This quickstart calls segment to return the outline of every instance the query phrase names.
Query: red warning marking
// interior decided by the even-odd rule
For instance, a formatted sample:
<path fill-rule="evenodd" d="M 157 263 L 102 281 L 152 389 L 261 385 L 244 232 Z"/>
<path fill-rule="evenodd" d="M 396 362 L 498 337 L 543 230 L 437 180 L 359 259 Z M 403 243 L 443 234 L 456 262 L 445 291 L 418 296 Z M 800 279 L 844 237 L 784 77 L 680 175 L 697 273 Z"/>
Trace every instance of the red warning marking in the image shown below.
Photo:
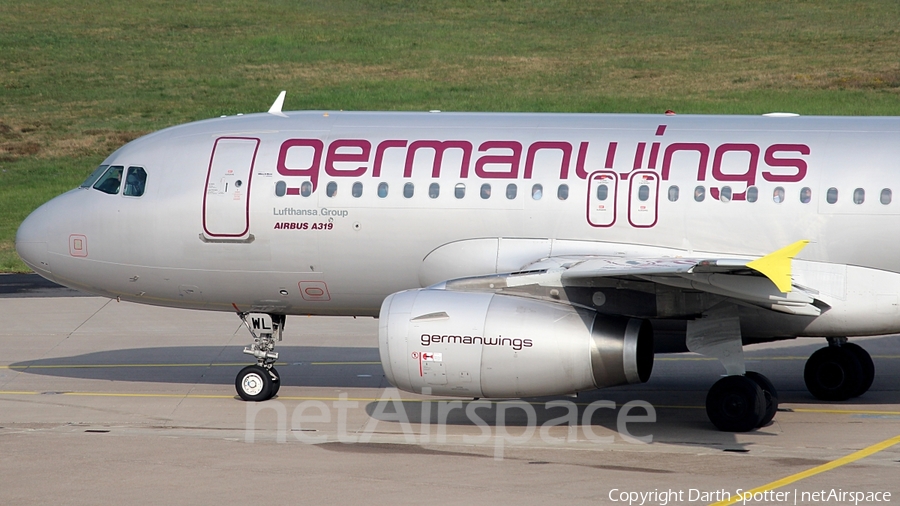
<path fill-rule="evenodd" d="M 419 370 L 420 377 L 424 376 L 423 362 L 442 362 L 442 353 L 416 352 L 412 352 L 411 356 L 413 360 L 418 360 Z"/>

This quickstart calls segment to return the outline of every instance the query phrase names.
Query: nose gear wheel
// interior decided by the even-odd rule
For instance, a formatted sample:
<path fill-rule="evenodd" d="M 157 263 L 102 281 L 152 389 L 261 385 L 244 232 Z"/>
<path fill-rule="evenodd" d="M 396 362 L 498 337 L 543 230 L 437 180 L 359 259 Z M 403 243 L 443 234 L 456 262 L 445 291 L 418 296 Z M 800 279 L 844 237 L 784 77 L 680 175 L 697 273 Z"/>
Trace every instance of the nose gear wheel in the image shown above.
<path fill-rule="evenodd" d="M 257 364 L 245 367 L 238 374 L 235 380 L 235 387 L 238 394 L 243 400 L 256 402 L 268 400 L 278 393 L 281 383 L 280 376 L 273 366 L 278 358 L 278 353 L 274 351 L 276 339 L 280 342 L 285 320 L 285 315 L 258 313 L 237 313 L 250 332 L 253 337 L 253 343 L 244 349 L 243 353 L 254 356 L 257 360 Z"/>
<path fill-rule="evenodd" d="M 238 374 L 236 378 L 235 385 L 238 395 L 245 401 L 257 402 L 269 399 L 273 394 L 273 384 L 275 383 L 267 370 L 259 365 L 251 365 L 242 369 Z"/>

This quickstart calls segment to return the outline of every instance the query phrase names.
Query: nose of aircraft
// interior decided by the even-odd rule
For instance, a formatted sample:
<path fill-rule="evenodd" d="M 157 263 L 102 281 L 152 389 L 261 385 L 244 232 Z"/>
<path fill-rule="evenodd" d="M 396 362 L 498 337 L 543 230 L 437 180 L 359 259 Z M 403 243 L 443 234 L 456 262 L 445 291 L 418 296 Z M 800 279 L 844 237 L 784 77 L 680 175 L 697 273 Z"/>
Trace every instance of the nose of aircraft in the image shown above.
<path fill-rule="evenodd" d="M 45 204 L 30 214 L 18 228 L 16 236 L 16 249 L 19 256 L 29 267 L 42 276 L 52 280 L 47 247 L 50 222 L 52 218 L 49 214 Z"/>

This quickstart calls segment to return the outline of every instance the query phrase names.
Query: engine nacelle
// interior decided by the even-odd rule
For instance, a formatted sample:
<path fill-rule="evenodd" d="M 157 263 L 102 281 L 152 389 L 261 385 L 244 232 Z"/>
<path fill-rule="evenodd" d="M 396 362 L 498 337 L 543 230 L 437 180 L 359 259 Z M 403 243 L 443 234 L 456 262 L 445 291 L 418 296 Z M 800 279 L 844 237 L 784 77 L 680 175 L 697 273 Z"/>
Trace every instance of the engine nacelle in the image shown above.
<path fill-rule="evenodd" d="M 647 382 L 653 366 L 653 332 L 649 321 L 600 315 L 593 311 L 555 303 L 499 294 L 428 289 L 419 289 L 395 293 L 386 298 L 381 307 L 379 327 L 379 347 L 381 362 L 388 380 L 399 389 L 419 393 L 472 397 L 524 397 L 565 394 L 630 383 Z"/>

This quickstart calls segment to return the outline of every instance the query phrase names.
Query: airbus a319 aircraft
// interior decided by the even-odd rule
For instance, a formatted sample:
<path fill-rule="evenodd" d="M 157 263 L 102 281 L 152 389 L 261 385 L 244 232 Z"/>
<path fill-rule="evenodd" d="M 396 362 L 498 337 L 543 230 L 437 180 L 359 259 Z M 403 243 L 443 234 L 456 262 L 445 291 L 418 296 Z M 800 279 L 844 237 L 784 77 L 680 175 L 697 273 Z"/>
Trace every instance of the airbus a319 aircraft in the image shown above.
<path fill-rule="evenodd" d="M 807 361 L 804 378 L 811 393 L 822 400 L 843 400 L 866 393 L 875 375 L 872 358 L 848 337 L 900 332 L 900 234 L 896 234 L 900 202 L 893 202 L 893 190 L 900 189 L 900 119 L 861 117 L 736 116 L 314 111 L 282 113 L 283 92 L 267 113 L 223 117 L 168 128 L 133 141 L 111 154 L 82 185 L 40 206 L 20 226 L 15 243 L 20 256 L 37 273 L 57 283 L 106 297 L 169 307 L 236 312 L 246 323 L 254 341 L 244 351 L 258 360 L 238 373 L 235 389 L 245 401 L 265 401 L 277 393 L 281 381 L 274 365 L 286 315 L 346 315 L 379 317 L 379 351 L 386 379 L 405 391 L 474 398 L 530 397 L 568 394 L 649 380 L 655 351 L 688 350 L 719 359 L 727 374 L 712 385 L 705 401 L 709 418 L 722 431 L 747 431 L 769 423 L 777 408 L 777 390 L 766 377 L 745 369 L 742 345 L 804 336 L 828 339 Z"/>

